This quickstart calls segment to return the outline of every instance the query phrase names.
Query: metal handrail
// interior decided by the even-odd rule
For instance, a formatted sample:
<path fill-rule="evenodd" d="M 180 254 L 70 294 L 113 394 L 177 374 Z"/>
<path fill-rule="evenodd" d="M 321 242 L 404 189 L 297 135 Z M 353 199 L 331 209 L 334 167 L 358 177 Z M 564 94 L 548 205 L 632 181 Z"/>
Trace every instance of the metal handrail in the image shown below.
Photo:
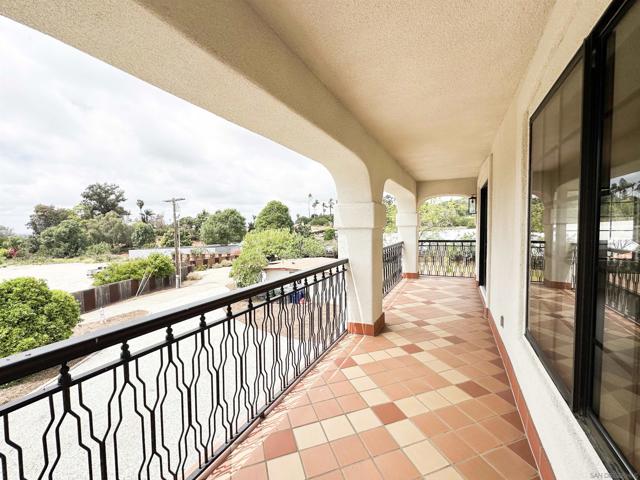
<path fill-rule="evenodd" d="M 383 247 L 383 297 L 387 294 L 399 283 L 402 278 L 402 255 L 404 243 L 402 241 Z"/>
<path fill-rule="evenodd" d="M 0 407 L 0 479 L 18 479 L 60 476 L 67 478 L 179 478 L 195 480 L 240 440 L 347 331 L 346 258 L 277 280 L 254 285 L 108 328 L 2 359 L 0 370 L 0 382 L 5 383 L 56 366 L 59 379 Z M 76 450 L 83 452 L 74 463 L 61 466 L 60 457 Z M 93 353 L 98 354 L 72 371 L 70 362 Z M 122 424 L 128 425 L 128 441 L 116 445 Z M 137 337 L 152 334 L 133 343 Z M 107 347 L 120 346 L 119 352 Z"/>
<path fill-rule="evenodd" d="M 323 266 L 303 271 L 285 278 L 241 288 L 206 299 L 152 314 L 114 326 L 12 355 L 0 359 L 0 384 L 7 383 L 51 367 L 58 366 L 62 363 L 87 355 L 175 324 L 193 317 L 225 307 L 231 304 L 257 296 L 330 269 L 348 264 L 348 259 L 341 259 Z"/>
<path fill-rule="evenodd" d="M 423 275 L 434 276 L 471 277 L 475 276 L 475 240 L 419 240 L 418 246 L 419 254 L 419 273 Z"/>

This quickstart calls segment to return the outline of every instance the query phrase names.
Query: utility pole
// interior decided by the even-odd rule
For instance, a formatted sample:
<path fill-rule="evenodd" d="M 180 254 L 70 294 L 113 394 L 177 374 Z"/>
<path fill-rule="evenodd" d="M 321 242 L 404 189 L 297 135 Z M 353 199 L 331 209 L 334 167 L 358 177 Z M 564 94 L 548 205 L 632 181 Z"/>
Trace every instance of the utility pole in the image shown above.
<path fill-rule="evenodd" d="M 179 225 L 177 219 L 176 207 L 176 203 L 185 200 L 185 198 L 177 198 L 173 197 L 173 198 L 163 201 L 167 203 L 172 203 L 173 210 L 174 232 L 174 252 L 176 268 L 176 288 L 180 288 L 181 284 L 181 269 L 180 246 L 180 236 Z"/>

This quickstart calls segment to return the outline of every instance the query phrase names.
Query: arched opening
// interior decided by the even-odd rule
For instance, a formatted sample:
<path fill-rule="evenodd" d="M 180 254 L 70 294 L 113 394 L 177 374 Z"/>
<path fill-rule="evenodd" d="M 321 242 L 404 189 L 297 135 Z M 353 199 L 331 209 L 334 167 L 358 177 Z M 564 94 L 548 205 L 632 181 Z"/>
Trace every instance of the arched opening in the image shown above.
<path fill-rule="evenodd" d="M 476 213 L 469 213 L 469 197 L 460 195 L 441 195 L 428 198 L 419 206 L 419 274 L 433 276 L 475 277 L 476 268 Z"/>

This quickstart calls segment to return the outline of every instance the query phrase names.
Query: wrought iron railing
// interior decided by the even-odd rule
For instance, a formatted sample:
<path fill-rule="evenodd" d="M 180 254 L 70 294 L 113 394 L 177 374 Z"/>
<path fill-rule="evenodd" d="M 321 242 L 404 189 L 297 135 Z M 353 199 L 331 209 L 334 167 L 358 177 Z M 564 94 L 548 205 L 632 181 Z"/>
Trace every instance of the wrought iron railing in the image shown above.
<path fill-rule="evenodd" d="M 472 277 L 475 275 L 475 240 L 419 240 L 419 272 L 422 275 L 437 276 Z"/>
<path fill-rule="evenodd" d="M 640 260 L 631 258 L 614 258 L 607 258 L 605 278 L 606 276 L 605 304 L 624 316 L 635 321 L 640 317 Z"/>
<path fill-rule="evenodd" d="M 0 406 L 0 479 L 66 478 L 83 479 L 195 479 L 275 403 L 347 330 L 345 276 L 347 260 L 339 260 L 317 269 L 307 271 L 276 281 L 241 289 L 203 301 L 5 358 L 0 360 L 0 385 L 21 380 L 30 375 L 53 368 L 60 375 L 48 385 L 30 394 Z"/>
<path fill-rule="evenodd" d="M 600 267 L 605 282 L 605 305 L 626 317 L 635 320 L 640 317 L 640 260 L 636 259 L 634 253 L 626 251 L 608 248 L 607 253 L 607 260 L 601 262 Z M 545 254 L 545 241 L 532 241 L 530 248 L 530 281 L 534 283 L 544 283 Z M 573 291 L 576 286 L 576 248 L 573 244 L 569 257 L 570 269 L 570 286 Z"/>
<path fill-rule="evenodd" d="M 529 269 L 530 281 L 536 283 L 543 282 L 544 278 L 545 258 L 545 241 L 530 241 L 530 248 Z"/>
<path fill-rule="evenodd" d="M 402 256 L 403 242 L 399 242 L 394 244 L 383 247 L 383 295 L 387 295 L 402 278 Z"/>

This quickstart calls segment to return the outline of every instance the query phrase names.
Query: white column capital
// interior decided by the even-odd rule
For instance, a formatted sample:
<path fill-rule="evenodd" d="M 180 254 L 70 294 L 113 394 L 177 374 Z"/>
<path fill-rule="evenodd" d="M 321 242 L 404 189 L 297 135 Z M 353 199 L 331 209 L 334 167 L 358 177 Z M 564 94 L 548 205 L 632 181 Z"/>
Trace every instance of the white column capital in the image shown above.
<path fill-rule="evenodd" d="M 375 202 L 365 202 L 361 203 L 339 203 L 336 207 L 335 225 L 338 230 L 343 229 L 365 229 L 384 228 L 386 221 L 386 211 L 383 204 Z"/>

